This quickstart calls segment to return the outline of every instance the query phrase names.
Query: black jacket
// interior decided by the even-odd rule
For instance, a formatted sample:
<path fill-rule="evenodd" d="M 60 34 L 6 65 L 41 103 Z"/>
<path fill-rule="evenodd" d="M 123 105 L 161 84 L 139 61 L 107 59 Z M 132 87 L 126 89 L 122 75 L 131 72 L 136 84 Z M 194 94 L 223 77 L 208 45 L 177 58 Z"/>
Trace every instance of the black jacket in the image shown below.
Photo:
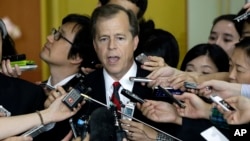
<path fill-rule="evenodd" d="M 44 109 L 44 101 L 46 100 L 46 96 L 43 89 L 39 86 L 30 82 L 17 78 L 9 77 L 4 75 L 0 73 L 0 105 L 1 105 L 9 111 L 10 111 L 12 116 L 16 115 L 25 114 L 34 112 L 38 110 Z"/>
<path fill-rule="evenodd" d="M 87 94 L 91 97 L 101 102 L 106 104 L 105 83 L 102 69 L 94 71 L 85 77 L 84 84 L 92 89 L 91 93 Z M 50 131 L 44 133 L 35 138 L 34 140 L 42 140 L 40 141 L 49 140 L 58 141 L 65 137 L 68 132 L 69 132 L 70 128 L 69 124 L 68 119 L 61 122 L 56 123 L 56 126 Z M 154 99 L 154 95 L 152 93 L 152 89 L 147 87 L 148 86 L 142 86 L 141 83 L 135 83 L 132 91 L 139 96 L 144 99 Z M 136 109 L 134 115 L 134 117 L 143 121 L 158 128 L 164 129 L 168 129 L 170 131 L 176 131 L 172 128 L 175 127 L 171 124 L 157 124 L 149 120 L 145 117 L 142 115 L 140 111 Z M 79 112 L 74 116 L 74 120 L 78 119 L 80 116 L 85 115 L 89 115 L 96 109 L 102 106 L 91 101 L 86 103 L 85 104 Z M 138 68 L 136 76 L 144 77 L 148 75 L 149 73 L 148 71 L 142 70 L 138 65 Z"/>

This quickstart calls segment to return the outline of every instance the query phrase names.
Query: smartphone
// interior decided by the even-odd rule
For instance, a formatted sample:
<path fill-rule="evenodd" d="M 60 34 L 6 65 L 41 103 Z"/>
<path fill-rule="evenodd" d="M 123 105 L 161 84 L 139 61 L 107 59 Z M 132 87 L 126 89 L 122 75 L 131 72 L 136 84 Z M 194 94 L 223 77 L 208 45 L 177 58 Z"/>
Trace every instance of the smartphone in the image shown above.
<path fill-rule="evenodd" d="M 165 97 L 169 98 L 171 101 L 171 102 L 175 103 L 181 108 L 185 108 L 185 104 L 181 101 L 173 97 L 173 96 L 168 90 L 163 88 L 164 87 L 158 86 L 158 88 L 164 95 L 165 93 Z"/>
<path fill-rule="evenodd" d="M 192 82 L 184 82 L 184 87 L 187 89 L 193 89 L 197 90 L 197 84 Z"/>
<path fill-rule="evenodd" d="M 140 54 L 137 56 L 136 56 L 135 60 L 141 63 L 142 64 L 147 61 L 149 61 L 147 57 L 148 56 L 143 53 L 142 53 Z"/>
<path fill-rule="evenodd" d="M 2 60 L 7 60 L 8 58 L 11 62 L 15 61 L 19 61 L 24 60 L 26 59 L 26 55 L 24 54 L 21 54 L 17 55 L 10 55 L 4 56 L 3 55 Z"/>
<path fill-rule="evenodd" d="M 127 102 L 129 103 L 125 104 L 125 106 L 123 110 L 122 109 L 122 113 L 125 115 L 122 115 L 122 119 L 126 119 L 132 121 L 132 118 L 130 117 L 133 117 L 135 108 L 135 103 L 131 102 Z"/>
<path fill-rule="evenodd" d="M 182 93 L 184 92 L 179 89 L 174 89 L 170 87 L 165 87 L 164 89 L 168 90 L 171 94 L 179 95 L 184 94 Z M 158 87 L 155 87 L 154 90 L 155 96 L 160 97 L 164 97 L 167 95 L 161 91 Z"/>
<path fill-rule="evenodd" d="M 11 116 L 11 112 L 10 112 L 5 108 L 1 105 L 0 106 L 0 113 L 3 113 L 5 117 L 7 117 Z"/>
<path fill-rule="evenodd" d="M 123 94 L 128 97 L 135 100 L 136 101 L 140 103 L 144 103 L 145 101 L 141 98 L 135 94 L 130 91 L 126 89 L 122 89 L 121 94 Z"/>
<path fill-rule="evenodd" d="M 217 95 L 210 95 L 210 97 L 212 100 L 214 102 L 221 106 L 224 110 L 229 111 L 234 111 L 235 109 L 219 96 Z"/>
<path fill-rule="evenodd" d="M 198 90 L 197 85 L 196 83 L 192 82 L 184 82 L 184 87 L 187 89 L 191 89 Z M 211 90 L 213 88 L 209 86 L 206 87 L 207 90 Z"/>
<path fill-rule="evenodd" d="M 145 83 L 153 81 L 151 79 L 143 77 L 129 77 L 129 80 L 135 82 L 145 82 Z"/>

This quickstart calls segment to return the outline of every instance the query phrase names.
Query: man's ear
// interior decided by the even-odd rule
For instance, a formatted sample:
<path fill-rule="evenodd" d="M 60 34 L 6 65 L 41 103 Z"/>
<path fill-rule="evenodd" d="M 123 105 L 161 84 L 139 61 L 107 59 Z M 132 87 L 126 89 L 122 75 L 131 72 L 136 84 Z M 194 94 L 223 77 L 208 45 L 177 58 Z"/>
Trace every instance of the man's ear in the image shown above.
<path fill-rule="evenodd" d="M 137 36 L 135 36 L 134 39 L 134 52 L 138 46 L 139 41 L 139 37 Z"/>

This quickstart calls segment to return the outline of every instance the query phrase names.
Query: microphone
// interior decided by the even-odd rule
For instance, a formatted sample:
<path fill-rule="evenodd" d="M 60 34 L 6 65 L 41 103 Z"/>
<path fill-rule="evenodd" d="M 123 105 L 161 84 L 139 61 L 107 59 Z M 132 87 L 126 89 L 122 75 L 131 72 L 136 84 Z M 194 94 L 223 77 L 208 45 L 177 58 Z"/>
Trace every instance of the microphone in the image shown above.
<path fill-rule="evenodd" d="M 135 94 L 126 89 L 122 89 L 121 93 L 128 97 L 133 99 L 142 104 L 142 103 L 146 102 L 144 100 Z"/>
<path fill-rule="evenodd" d="M 127 139 L 127 137 L 126 133 L 121 126 L 121 123 L 120 122 L 117 114 L 118 114 L 117 108 L 113 105 L 111 105 L 110 110 L 113 112 L 114 116 L 116 131 L 116 141 L 122 141 L 124 138 Z"/>
<path fill-rule="evenodd" d="M 165 136 L 169 136 L 169 137 L 179 141 L 182 141 L 178 138 L 173 136 L 172 135 L 165 132 L 146 123 L 134 117 L 132 117 L 126 114 L 119 111 L 117 112 L 120 113 L 131 118 L 132 119 L 145 125 L 150 127 L 155 130 L 161 133 L 167 135 Z M 89 100 L 99 104 L 105 107 L 100 107 L 105 109 L 106 109 L 106 111 L 109 106 L 95 99 L 94 99 L 91 97 L 85 94 L 80 93 L 82 94 L 80 95 L 86 99 L 84 100 Z M 99 139 L 95 140 L 96 141 L 104 141 Z M 96 127 L 90 129 L 95 130 Z M 101 116 L 104 112 L 102 113 L 101 111 L 100 118 Z M 101 124 L 98 125 L 98 124 L 95 126 L 101 126 Z M 97 109 L 96 109 L 92 114 L 95 112 L 96 112 Z M 114 120 L 113 123 L 114 125 Z M 90 126 L 91 128 L 91 123 Z M 111 112 L 110 110 L 109 112 Z"/>
<path fill-rule="evenodd" d="M 89 123 L 90 131 L 90 139 L 94 141 L 115 141 L 115 135 L 116 133 L 114 124 L 115 122 L 115 118 L 112 112 L 105 107 L 101 107 L 93 111 L 90 117 Z"/>

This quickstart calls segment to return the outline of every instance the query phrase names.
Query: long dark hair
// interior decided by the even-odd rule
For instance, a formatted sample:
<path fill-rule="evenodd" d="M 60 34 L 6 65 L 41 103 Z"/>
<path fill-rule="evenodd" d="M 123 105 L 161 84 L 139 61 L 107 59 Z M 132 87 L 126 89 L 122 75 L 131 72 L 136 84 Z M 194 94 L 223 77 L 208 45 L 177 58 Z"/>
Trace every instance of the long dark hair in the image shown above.
<path fill-rule="evenodd" d="M 228 72 L 229 70 L 229 58 L 225 51 L 218 45 L 214 44 L 210 44 L 204 43 L 206 44 L 199 44 L 190 49 L 185 56 L 181 66 L 181 70 L 184 71 L 186 70 L 186 67 L 189 62 L 198 57 L 204 55 L 206 55 L 211 58 L 211 59 L 217 68 L 218 70 L 218 72 Z"/>

